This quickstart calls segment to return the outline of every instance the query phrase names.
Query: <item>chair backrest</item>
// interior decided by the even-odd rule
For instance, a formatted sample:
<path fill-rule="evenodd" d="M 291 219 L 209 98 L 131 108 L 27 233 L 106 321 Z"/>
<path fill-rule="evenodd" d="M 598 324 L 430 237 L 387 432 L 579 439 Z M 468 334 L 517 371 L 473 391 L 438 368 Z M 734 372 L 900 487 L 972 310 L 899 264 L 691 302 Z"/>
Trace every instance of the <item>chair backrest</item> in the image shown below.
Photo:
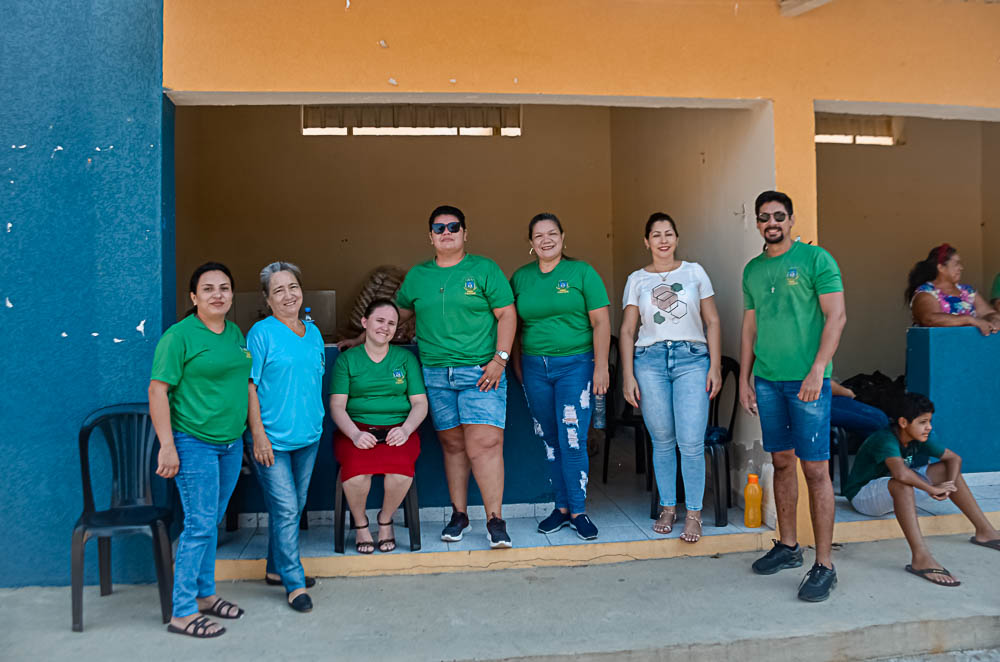
<path fill-rule="evenodd" d="M 147 403 L 133 403 L 105 407 L 94 411 L 85 420 L 79 433 L 79 443 L 84 504 L 84 512 L 93 512 L 95 508 L 91 481 L 89 451 L 91 437 L 94 430 L 99 429 L 109 448 L 112 472 L 111 507 L 116 507 L 152 504 L 151 482 L 151 456 L 157 441 Z"/>
<path fill-rule="evenodd" d="M 737 409 L 739 405 L 739 389 L 740 367 L 736 360 L 724 355 L 721 360 L 722 388 L 716 398 L 710 403 L 709 426 L 719 426 L 720 407 L 722 398 L 727 381 L 730 376 L 734 376 L 732 402 L 728 424 L 724 426 L 727 431 L 727 441 L 732 441 L 733 431 Z"/>

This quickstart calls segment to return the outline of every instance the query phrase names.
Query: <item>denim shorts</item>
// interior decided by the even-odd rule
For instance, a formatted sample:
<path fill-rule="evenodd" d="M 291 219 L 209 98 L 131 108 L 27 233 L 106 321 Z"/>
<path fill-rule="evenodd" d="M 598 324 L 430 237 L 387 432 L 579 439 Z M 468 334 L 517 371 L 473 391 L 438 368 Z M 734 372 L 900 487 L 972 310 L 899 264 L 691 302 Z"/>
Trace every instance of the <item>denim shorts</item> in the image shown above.
<path fill-rule="evenodd" d="M 886 476 L 870 481 L 861 488 L 851 501 L 852 507 L 858 512 L 864 515 L 878 517 L 894 512 L 894 502 L 888 487 L 891 476 Z M 925 491 L 914 487 L 915 499 L 917 506 L 930 502 L 933 498 Z M 912 469 L 925 481 L 930 482 L 927 476 L 928 465 Z"/>
<path fill-rule="evenodd" d="M 763 438 L 763 447 L 766 452 L 772 453 L 794 449 L 796 457 L 805 461 L 825 461 L 829 459 L 830 439 L 831 387 L 829 379 L 824 379 L 819 399 L 812 402 L 803 402 L 797 397 L 802 381 L 770 381 L 755 376 L 756 396 Z"/>
<path fill-rule="evenodd" d="M 478 365 L 449 367 L 423 367 L 423 375 L 432 419 L 435 430 L 439 431 L 451 429 L 463 425 L 482 424 L 497 427 L 501 429 L 505 428 L 507 383 L 506 376 L 502 372 L 498 388 L 482 392 L 476 386 L 483 373 L 483 369 Z"/>

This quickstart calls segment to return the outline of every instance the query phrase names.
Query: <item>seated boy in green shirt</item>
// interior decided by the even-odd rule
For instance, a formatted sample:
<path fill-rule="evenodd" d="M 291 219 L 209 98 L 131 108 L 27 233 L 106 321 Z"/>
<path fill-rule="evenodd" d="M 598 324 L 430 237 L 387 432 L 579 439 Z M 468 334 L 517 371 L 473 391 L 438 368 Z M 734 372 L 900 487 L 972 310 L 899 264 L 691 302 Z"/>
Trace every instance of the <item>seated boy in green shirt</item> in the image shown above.
<path fill-rule="evenodd" d="M 905 393 L 893 407 L 890 426 L 869 436 L 859 450 L 843 493 L 858 512 L 871 516 L 881 516 L 893 511 L 911 549 L 912 560 L 905 570 L 941 586 L 957 586 L 961 583 L 933 558 L 920 531 L 916 507 L 921 500 L 934 499 L 940 501 L 950 498 L 976 528 L 970 542 L 1000 551 L 1000 535 L 985 516 L 960 473 L 961 457 L 929 437 L 934 406 L 927 397 L 916 393 Z M 929 465 L 930 458 L 939 458 L 938 462 Z"/>

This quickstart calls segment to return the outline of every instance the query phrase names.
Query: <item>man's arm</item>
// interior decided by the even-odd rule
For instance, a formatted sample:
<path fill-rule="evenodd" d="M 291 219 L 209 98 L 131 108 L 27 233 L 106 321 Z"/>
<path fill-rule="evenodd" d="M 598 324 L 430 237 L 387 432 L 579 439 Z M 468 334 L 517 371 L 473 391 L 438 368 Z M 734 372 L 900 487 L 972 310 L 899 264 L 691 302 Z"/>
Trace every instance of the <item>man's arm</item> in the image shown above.
<path fill-rule="evenodd" d="M 813 402 L 819 398 L 826 366 L 831 362 L 837 349 L 846 320 L 845 301 L 843 291 L 818 295 L 820 306 L 825 316 L 825 322 L 819 347 L 808 375 L 803 381 L 798 396 L 802 402 Z"/>
<path fill-rule="evenodd" d="M 753 375 L 753 366 L 755 361 L 754 344 L 756 339 L 757 329 L 755 310 L 749 309 L 744 312 L 741 335 L 740 374 L 739 394 L 741 406 L 751 415 L 757 415 L 757 407 Z"/>

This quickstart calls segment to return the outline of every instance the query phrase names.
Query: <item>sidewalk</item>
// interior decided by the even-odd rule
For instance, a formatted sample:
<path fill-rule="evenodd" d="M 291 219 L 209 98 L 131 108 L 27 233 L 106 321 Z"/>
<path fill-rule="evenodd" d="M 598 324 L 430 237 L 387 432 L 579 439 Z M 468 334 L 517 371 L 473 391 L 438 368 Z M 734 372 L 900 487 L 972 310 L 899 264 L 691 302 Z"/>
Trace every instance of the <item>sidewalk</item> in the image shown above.
<path fill-rule="evenodd" d="M 219 592 L 248 610 L 243 620 L 228 623 L 228 634 L 205 642 L 166 633 L 160 622 L 155 586 L 116 586 L 114 595 L 101 598 L 95 585 L 85 588 L 83 634 L 71 633 L 69 588 L 0 589 L 0 658 L 7 660 L 276 660 L 301 659 L 451 660 L 516 658 L 574 660 L 755 660 L 790 662 L 896 657 L 963 649 L 988 649 L 1000 646 L 1000 553 L 967 543 L 968 534 L 929 538 L 933 553 L 964 582 L 960 588 L 940 588 L 902 571 L 909 558 L 904 540 L 848 544 L 834 552 L 840 583 L 828 603 L 808 604 L 796 600 L 796 588 L 807 567 L 767 577 L 755 576 L 748 567 L 758 553 L 653 560 L 593 566 L 425 575 L 324 579 L 311 591 L 316 607 L 311 614 L 296 614 L 284 604 L 282 590 L 259 581 L 220 582 Z"/>

